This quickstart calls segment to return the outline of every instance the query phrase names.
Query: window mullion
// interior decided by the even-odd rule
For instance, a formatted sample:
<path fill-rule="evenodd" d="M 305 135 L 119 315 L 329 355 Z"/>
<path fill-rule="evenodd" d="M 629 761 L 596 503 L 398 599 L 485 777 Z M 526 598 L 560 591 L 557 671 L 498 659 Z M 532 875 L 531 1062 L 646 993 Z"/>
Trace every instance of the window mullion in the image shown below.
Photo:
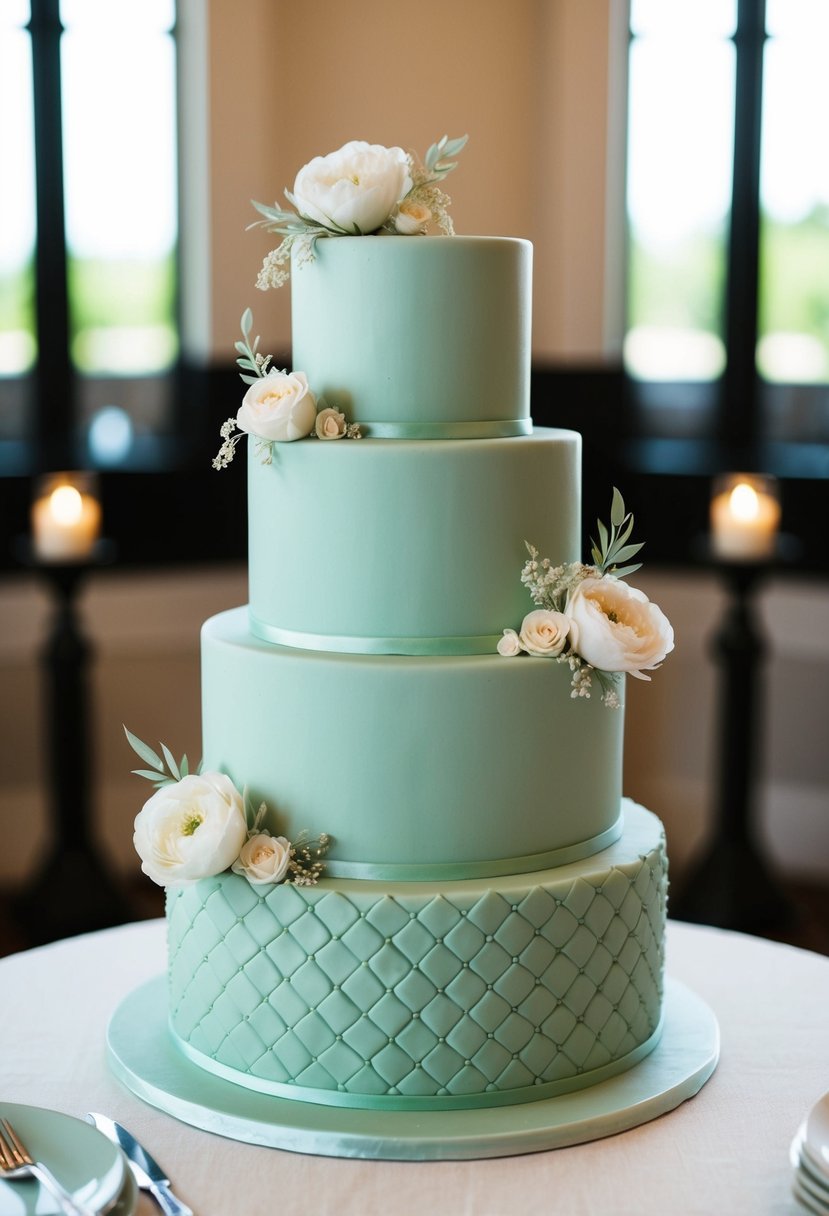
<path fill-rule="evenodd" d="M 739 0 L 736 35 L 736 70 L 733 178 L 725 302 L 725 327 L 727 358 L 719 414 L 719 432 L 730 464 L 750 468 L 756 466 L 761 438 L 759 421 L 760 413 L 756 365 L 758 319 L 759 203 L 763 62 L 765 38 L 765 0 Z"/>
<path fill-rule="evenodd" d="M 34 436 L 37 465 L 43 469 L 56 469 L 73 465 L 74 373 L 70 357 L 62 134 L 61 73 L 61 25 L 58 0 L 31 0 L 30 34 L 32 47 L 37 231 L 35 260 L 36 320 L 39 353 L 34 375 Z"/>

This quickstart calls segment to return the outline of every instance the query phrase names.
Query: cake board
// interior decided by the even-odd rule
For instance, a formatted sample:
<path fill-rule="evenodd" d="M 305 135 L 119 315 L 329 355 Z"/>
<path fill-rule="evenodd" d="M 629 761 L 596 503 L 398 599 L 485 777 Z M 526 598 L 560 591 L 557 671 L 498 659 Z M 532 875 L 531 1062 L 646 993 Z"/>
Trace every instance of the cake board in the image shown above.
<path fill-rule="evenodd" d="M 116 1009 L 108 1028 L 108 1050 L 111 1069 L 123 1084 L 147 1103 L 192 1126 L 240 1141 L 314 1155 L 385 1160 L 470 1160 L 537 1152 L 591 1141 L 633 1128 L 667 1113 L 698 1092 L 713 1073 L 719 1057 L 719 1028 L 712 1010 L 686 986 L 669 978 L 666 983 L 663 1034 L 653 1053 L 631 1069 L 593 1087 L 548 1099 L 502 1107 L 422 1112 L 346 1109 L 263 1095 L 203 1072 L 177 1050 L 167 1024 L 166 976 L 161 975 L 132 991 Z"/>

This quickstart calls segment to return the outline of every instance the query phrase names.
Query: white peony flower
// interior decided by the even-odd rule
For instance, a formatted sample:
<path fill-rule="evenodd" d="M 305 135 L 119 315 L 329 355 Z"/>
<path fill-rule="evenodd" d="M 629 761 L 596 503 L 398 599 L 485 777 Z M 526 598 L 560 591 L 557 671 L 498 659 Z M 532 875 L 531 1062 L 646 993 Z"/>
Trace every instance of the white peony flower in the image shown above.
<path fill-rule="evenodd" d="M 427 225 L 432 218 L 432 213 L 430 208 L 424 204 L 413 201 L 404 201 L 400 206 L 394 221 L 395 230 L 400 234 L 405 235 L 424 234 Z"/>
<path fill-rule="evenodd" d="M 644 671 L 656 669 L 674 646 L 673 629 L 661 610 L 649 601 L 644 593 L 611 576 L 605 575 L 601 577 L 587 577 L 576 586 L 567 605 L 567 613 L 573 622 L 572 645 L 581 657 L 596 669 L 612 672 L 626 672 L 640 679 L 650 680 Z"/>
<path fill-rule="evenodd" d="M 313 159 L 298 172 L 290 199 L 302 216 L 329 229 L 354 235 L 373 233 L 385 223 L 400 200 L 408 193 L 412 186 L 408 155 L 400 148 L 371 145 L 364 141 L 351 141 L 335 152 Z"/>
<path fill-rule="evenodd" d="M 292 441 L 306 437 L 314 429 L 316 418 L 316 401 L 308 386 L 304 372 L 283 372 L 272 370 L 265 376 L 260 378 L 248 388 L 236 418 L 237 425 L 240 430 L 270 441 Z"/>
<path fill-rule="evenodd" d="M 142 869 L 153 881 L 163 886 L 185 885 L 225 871 L 238 856 L 247 834 L 247 828 L 242 797 L 228 777 L 215 771 L 198 775 L 188 775 L 175 784 L 163 786 L 146 803 L 135 819 L 134 845 L 142 861 Z"/>
<path fill-rule="evenodd" d="M 520 630 L 519 639 L 522 648 L 529 654 L 544 657 L 558 657 L 566 645 L 571 625 L 570 619 L 564 614 L 544 609 L 538 609 L 531 612 L 525 617 Z"/>
<path fill-rule="evenodd" d="M 505 657 L 513 657 L 517 655 L 521 652 L 521 647 L 519 637 L 515 630 L 511 629 L 504 629 L 502 638 L 498 641 L 497 648 L 498 653 Z"/>
<path fill-rule="evenodd" d="M 242 847 L 238 858 L 231 867 L 234 872 L 244 876 L 253 884 L 278 884 L 285 877 L 290 860 L 290 842 L 284 837 L 274 837 L 265 833 L 258 833 L 251 837 Z"/>
<path fill-rule="evenodd" d="M 324 408 L 317 416 L 315 423 L 315 429 L 317 437 L 324 440 L 334 440 L 342 438 L 346 435 L 347 426 L 344 414 L 333 408 Z"/>

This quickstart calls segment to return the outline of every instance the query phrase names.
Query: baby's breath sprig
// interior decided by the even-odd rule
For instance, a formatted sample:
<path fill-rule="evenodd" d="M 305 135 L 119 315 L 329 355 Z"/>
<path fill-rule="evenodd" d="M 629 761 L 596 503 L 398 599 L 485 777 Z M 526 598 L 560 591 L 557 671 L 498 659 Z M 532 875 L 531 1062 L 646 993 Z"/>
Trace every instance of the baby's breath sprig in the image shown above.
<path fill-rule="evenodd" d="M 592 568 L 576 562 L 553 566 L 548 558 L 540 559 L 539 552 L 536 547 L 525 541 L 529 557 L 522 570 L 521 582 L 527 588 L 534 603 L 539 607 L 558 612 L 563 612 L 569 596 L 577 584 L 590 574 L 594 572 Z"/>
<path fill-rule="evenodd" d="M 410 171 L 413 184 L 409 192 L 401 201 L 401 205 L 411 202 L 424 205 L 428 208 L 434 221 L 445 235 L 454 236 L 454 227 L 449 211 L 451 199 L 438 185 L 445 177 L 457 167 L 456 157 L 467 143 L 468 135 L 451 140 L 445 135 L 429 148 L 421 165 L 413 155 L 409 155 Z M 391 219 L 384 227 L 394 232 L 394 223 Z"/>
<path fill-rule="evenodd" d="M 323 858 L 330 848 L 331 838 L 328 834 L 322 833 L 316 838 L 308 838 L 303 831 L 291 845 L 291 853 L 286 882 L 298 886 L 309 886 L 316 885 L 324 869 Z"/>

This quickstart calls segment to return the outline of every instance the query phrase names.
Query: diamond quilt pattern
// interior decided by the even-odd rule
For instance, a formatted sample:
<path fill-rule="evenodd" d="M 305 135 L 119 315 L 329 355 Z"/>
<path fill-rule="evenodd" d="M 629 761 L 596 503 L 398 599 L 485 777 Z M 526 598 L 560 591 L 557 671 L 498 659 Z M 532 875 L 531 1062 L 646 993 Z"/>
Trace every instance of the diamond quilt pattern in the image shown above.
<path fill-rule="evenodd" d="M 254 887 L 231 873 L 168 893 L 169 974 L 172 1024 L 177 1035 L 194 1049 L 251 1078 L 356 1095 L 475 1095 L 574 1078 L 631 1052 L 654 1032 L 660 1017 L 667 876 L 664 843 L 658 846 L 630 861 L 567 878 L 550 871 L 521 880 L 493 880 L 493 884 L 411 884 L 411 893 L 378 891 L 378 884 L 326 881 L 314 888 Z"/>

